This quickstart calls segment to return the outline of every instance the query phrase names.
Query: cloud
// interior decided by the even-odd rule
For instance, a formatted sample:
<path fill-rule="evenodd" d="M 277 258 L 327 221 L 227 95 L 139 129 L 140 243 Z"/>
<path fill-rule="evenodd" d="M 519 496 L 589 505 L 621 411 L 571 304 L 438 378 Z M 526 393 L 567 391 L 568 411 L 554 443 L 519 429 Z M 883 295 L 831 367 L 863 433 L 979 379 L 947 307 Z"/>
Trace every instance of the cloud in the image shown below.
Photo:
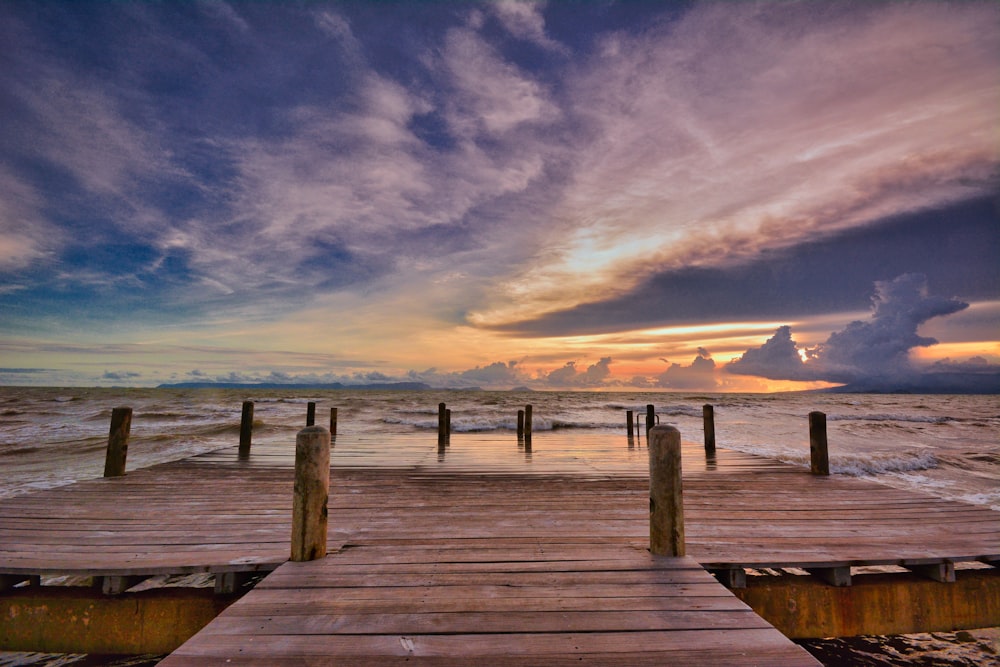
<path fill-rule="evenodd" d="M 702 390 L 710 391 L 718 388 L 719 384 L 716 378 L 716 364 L 711 355 L 705 348 L 698 348 L 698 354 L 688 366 L 672 362 L 667 370 L 656 378 L 656 386 L 669 389 Z"/>
<path fill-rule="evenodd" d="M 572 177 L 549 216 L 560 235 L 542 262 L 524 267 L 498 286 L 495 306 L 477 311 L 472 322 L 489 327 L 534 319 L 568 307 L 620 297 L 655 274 L 681 270 L 724 270 L 891 217 L 994 193 L 1000 152 L 995 136 L 1000 96 L 1000 71 L 996 67 L 998 7 L 981 3 L 827 4 L 818 15 L 813 3 L 699 3 L 675 22 L 659 22 L 640 35 L 621 32 L 606 36 L 602 55 L 586 62 L 565 84 L 567 104 L 576 122 Z"/>
<path fill-rule="evenodd" d="M 997 372 L 983 359 L 965 364 L 938 363 L 929 368 L 913 365 L 908 353 L 915 348 L 936 345 L 937 339 L 919 335 L 918 328 L 930 319 L 949 315 L 964 310 L 969 305 L 957 299 L 940 297 L 929 294 L 925 275 L 905 274 L 890 281 L 875 282 L 871 319 L 853 321 L 842 330 L 831 334 L 826 341 L 811 348 L 800 348 L 793 339 L 790 326 L 782 326 L 762 346 L 748 350 L 738 359 L 724 367 L 730 373 L 763 377 L 774 380 L 821 380 L 868 388 L 914 386 L 935 373 L 972 371 L 982 373 Z"/>
<path fill-rule="evenodd" d="M 553 40 L 545 32 L 545 20 L 542 11 L 546 3 L 521 0 L 497 0 L 488 4 L 488 8 L 509 32 L 516 37 L 533 43 L 545 49 L 564 54 L 568 53 L 566 47 Z"/>
<path fill-rule="evenodd" d="M 131 381 L 142 376 L 142 374 L 138 372 L 128 371 L 105 371 L 101 377 L 105 380 L 122 381 Z"/>
<path fill-rule="evenodd" d="M 594 364 L 588 366 L 586 370 L 578 370 L 575 361 L 568 362 L 562 367 L 546 373 L 539 373 L 538 380 L 542 383 L 550 386 L 559 387 L 592 388 L 602 386 L 611 373 L 610 366 L 612 359 L 608 357 L 604 357 Z"/>
<path fill-rule="evenodd" d="M 494 387 L 507 385 L 511 386 L 523 383 L 526 379 L 525 375 L 517 371 L 517 361 L 511 361 L 506 363 L 497 361 L 484 367 L 477 367 L 463 371 L 457 374 L 462 380 L 474 384 Z"/>

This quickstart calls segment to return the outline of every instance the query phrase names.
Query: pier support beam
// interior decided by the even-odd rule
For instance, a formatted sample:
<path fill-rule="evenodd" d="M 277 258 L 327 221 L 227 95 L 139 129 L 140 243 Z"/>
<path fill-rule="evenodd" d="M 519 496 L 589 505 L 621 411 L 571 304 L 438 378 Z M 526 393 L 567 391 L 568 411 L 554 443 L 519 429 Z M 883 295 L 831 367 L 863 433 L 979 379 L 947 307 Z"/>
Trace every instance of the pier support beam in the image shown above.
<path fill-rule="evenodd" d="M 685 556 L 683 504 L 681 477 L 681 438 L 678 430 L 670 426 L 656 426 L 650 430 L 647 445 L 649 453 L 650 479 L 649 502 L 650 524 L 650 550 L 654 555 L 675 556 Z"/>
<path fill-rule="evenodd" d="M 831 586 L 840 587 L 848 587 L 852 585 L 851 571 L 849 566 L 841 567 L 815 568 L 805 568 L 810 574 L 821 579 Z"/>
<path fill-rule="evenodd" d="M 907 569 L 914 573 L 938 582 L 947 583 L 952 583 L 956 581 L 956 577 L 954 563 L 950 561 L 942 561 L 944 562 L 925 564 L 903 564 Z"/>
<path fill-rule="evenodd" d="M 731 591 L 785 635 L 793 639 L 869 635 L 886 635 L 995 627 L 1000 616 L 1000 573 L 995 570 L 960 570 L 955 583 L 941 583 L 910 573 L 862 574 L 855 576 L 851 587 L 833 587 L 807 576 L 795 575 L 748 577 L 748 587 Z"/>
<path fill-rule="evenodd" d="M 325 428 L 313 426 L 302 430 L 297 434 L 296 445 L 291 547 L 291 561 L 308 561 L 325 557 L 327 548 L 327 524 L 330 471 L 330 434 Z"/>

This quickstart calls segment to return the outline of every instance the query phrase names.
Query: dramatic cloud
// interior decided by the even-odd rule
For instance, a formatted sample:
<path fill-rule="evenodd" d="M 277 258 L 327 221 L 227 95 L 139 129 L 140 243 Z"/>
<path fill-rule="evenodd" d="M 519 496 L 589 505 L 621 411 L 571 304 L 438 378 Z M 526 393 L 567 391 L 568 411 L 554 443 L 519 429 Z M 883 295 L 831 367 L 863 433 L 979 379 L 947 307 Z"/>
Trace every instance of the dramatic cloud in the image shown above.
<path fill-rule="evenodd" d="M 81 0 L 69 3 L 0 3 L 0 329 L 25 352 L 24 367 L 57 368 L 73 381 L 155 383 L 198 367 L 209 377 L 240 377 L 353 382 L 382 377 L 444 385 L 624 386 L 616 371 L 639 385 L 730 388 L 709 370 L 749 347 L 745 327 L 793 322 L 797 336 L 815 347 L 822 318 L 862 310 L 872 281 L 919 270 L 940 290 L 977 306 L 1000 301 L 996 196 L 999 185 L 1000 7 L 991 2 L 577 3 L 501 0 L 479 3 L 109 3 Z M 854 378 L 879 327 L 900 334 L 903 297 L 887 288 L 874 324 L 839 332 L 807 361 L 784 355 L 781 377 Z M 917 329 L 878 348 L 884 371 L 901 366 L 908 350 L 925 349 Z M 647 330 L 742 323 L 727 334 L 660 341 Z M 996 338 L 967 330 L 934 331 L 944 343 L 972 345 Z M 657 357 L 686 358 L 700 345 L 713 350 L 664 371 Z M 913 317 L 936 317 L 947 304 L 925 302 Z M 988 330 L 998 311 L 982 308 L 976 330 Z M 101 377 L 105 368 L 134 368 L 135 376 Z M 968 350 L 994 362 L 994 348 Z"/>
<path fill-rule="evenodd" d="M 854 321 L 841 331 L 832 333 L 825 342 L 810 348 L 800 348 L 792 338 L 790 326 L 782 326 L 761 347 L 749 350 L 725 367 L 731 373 L 787 380 L 820 380 L 854 385 L 858 388 L 883 389 L 916 386 L 933 374 L 970 372 L 976 375 L 986 372 L 1000 375 L 1000 366 L 990 365 L 982 358 L 962 364 L 939 362 L 928 368 L 918 367 L 911 362 L 909 352 L 915 348 L 936 345 L 937 339 L 918 335 L 918 328 L 932 318 L 949 315 L 967 308 L 968 304 L 956 299 L 929 295 L 925 275 L 905 274 L 891 281 L 876 282 L 872 302 L 872 315 L 868 321 Z M 981 385 L 983 377 L 971 378 L 970 387 Z M 955 386 L 961 388 L 960 380 Z"/>
<path fill-rule="evenodd" d="M 568 362 L 562 367 L 546 373 L 540 374 L 538 380 L 544 384 L 554 387 L 573 388 L 591 388 L 600 387 L 610 375 L 610 365 L 612 360 L 609 356 L 601 359 L 596 363 L 589 366 L 583 371 L 577 369 L 576 362 Z"/>
<path fill-rule="evenodd" d="M 709 391 L 718 388 L 718 382 L 716 378 L 716 365 L 709 352 L 704 348 L 698 348 L 698 356 L 687 366 L 677 363 L 672 363 L 666 371 L 657 377 L 656 386 L 667 389 L 684 390 L 690 390 L 694 389 Z"/>

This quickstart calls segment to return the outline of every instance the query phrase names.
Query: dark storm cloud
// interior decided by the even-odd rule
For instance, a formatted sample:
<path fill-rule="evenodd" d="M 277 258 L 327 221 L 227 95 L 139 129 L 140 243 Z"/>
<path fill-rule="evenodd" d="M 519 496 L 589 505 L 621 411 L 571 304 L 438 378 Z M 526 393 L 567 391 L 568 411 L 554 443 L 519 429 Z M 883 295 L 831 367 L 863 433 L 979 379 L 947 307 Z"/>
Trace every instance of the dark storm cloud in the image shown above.
<path fill-rule="evenodd" d="M 876 282 L 870 319 L 850 322 L 843 330 L 832 333 L 826 341 L 811 348 L 798 348 L 789 326 L 780 327 L 761 347 L 747 350 L 742 356 L 725 367 L 729 373 L 762 377 L 774 380 L 818 380 L 846 384 L 858 389 L 944 389 L 947 385 L 956 391 L 986 389 L 992 384 L 999 390 L 1000 366 L 989 364 L 982 358 L 963 363 L 938 362 L 928 368 L 915 365 L 908 356 L 913 348 L 934 346 L 938 340 L 918 334 L 918 328 L 931 319 L 951 315 L 967 308 L 968 304 L 956 299 L 929 294 L 926 277 L 919 274 L 905 274 L 890 281 Z"/>
<path fill-rule="evenodd" d="M 742 265 L 711 268 L 687 267 L 660 272 L 619 297 L 496 328 L 524 335 L 568 335 L 604 332 L 670 324 L 776 318 L 861 310 L 867 306 L 872 283 L 917 270 L 924 274 L 937 290 L 971 300 L 1000 300 L 1000 215 L 997 200 L 981 198 L 940 209 L 892 217 L 864 227 L 780 250 L 769 251 Z"/>

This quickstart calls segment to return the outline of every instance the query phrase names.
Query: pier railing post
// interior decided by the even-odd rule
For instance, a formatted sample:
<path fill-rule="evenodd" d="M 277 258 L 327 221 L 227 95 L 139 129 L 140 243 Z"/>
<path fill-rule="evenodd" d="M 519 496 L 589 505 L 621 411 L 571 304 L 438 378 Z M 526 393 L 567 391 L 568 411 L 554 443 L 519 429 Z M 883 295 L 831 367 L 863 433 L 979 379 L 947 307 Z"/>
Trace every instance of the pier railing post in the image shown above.
<path fill-rule="evenodd" d="M 706 455 L 714 454 L 716 450 L 715 423 L 714 418 L 714 407 L 707 403 L 703 408 L 704 440 Z"/>
<path fill-rule="evenodd" d="M 291 561 L 308 561 L 325 557 L 327 548 L 328 499 L 330 474 L 330 434 L 325 428 L 313 426 L 299 431 L 296 438 L 296 446 L 291 545 Z"/>
<path fill-rule="evenodd" d="M 675 556 L 685 556 L 685 546 L 681 470 L 681 439 L 680 432 L 672 426 L 663 425 L 650 428 L 647 445 L 649 453 L 650 477 L 649 504 L 650 526 L 650 550 L 654 555 Z"/>
<path fill-rule="evenodd" d="M 314 402 L 307 402 L 307 409 L 306 426 L 310 427 L 315 425 L 316 403 Z"/>
<path fill-rule="evenodd" d="M 522 409 L 517 411 L 517 435 L 518 439 L 523 438 L 524 434 L 525 420 L 525 411 Z"/>
<path fill-rule="evenodd" d="M 132 416 L 132 407 L 117 407 L 112 412 L 104 473 L 104 477 L 110 477 L 121 476 L 125 474 L 128 443 Z"/>
<path fill-rule="evenodd" d="M 532 436 L 533 418 L 532 414 L 533 408 L 532 404 L 525 405 L 524 414 L 524 437 L 526 440 L 530 440 Z"/>
<path fill-rule="evenodd" d="M 655 425 L 655 406 L 649 403 L 646 407 L 646 436 L 648 442 L 650 431 Z"/>
<path fill-rule="evenodd" d="M 826 422 L 826 415 L 822 412 L 815 411 L 809 413 L 810 465 L 811 473 L 817 475 L 830 475 L 829 465 L 828 448 Z"/>
<path fill-rule="evenodd" d="M 827 449 L 826 436 L 826 415 L 821 412 L 809 412 L 809 472 L 815 475 L 830 475 L 830 455 Z"/>
<path fill-rule="evenodd" d="M 626 412 L 626 419 L 627 433 L 629 438 L 632 438 L 634 429 L 634 413 L 631 409 Z"/>
<path fill-rule="evenodd" d="M 245 458 L 249 456 L 252 442 L 252 428 L 254 409 L 254 403 L 251 401 L 243 401 L 242 408 L 238 457 Z"/>
<path fill-rule="evenodd" d="M 440 402 L 438 408 L 438 444 L 444 444 L 447 439 L 447 410 L 445 402 Z"/>
<path fill-rule="evenodd" d="M 335 438 L 337 434 L 338 416 L 338 408 L 334 407 L 330 409 L 330 429 L 331 438 Z"/>

